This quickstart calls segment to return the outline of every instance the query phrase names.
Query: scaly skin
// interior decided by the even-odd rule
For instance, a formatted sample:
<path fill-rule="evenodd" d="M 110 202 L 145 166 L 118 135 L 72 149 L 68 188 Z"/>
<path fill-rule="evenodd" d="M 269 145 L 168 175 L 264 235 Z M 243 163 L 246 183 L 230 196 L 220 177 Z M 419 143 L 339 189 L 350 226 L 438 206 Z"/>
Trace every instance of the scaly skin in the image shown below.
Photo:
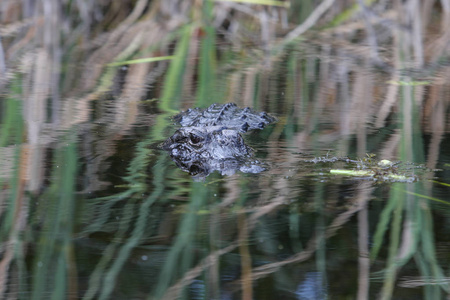
<path fill-rule="evenodd" d="M 225 175 L 232 175 L 238 170 L 249 173 L 257 173 L 264 170 L 261 163 L 253 159 L 253 150 L 245 144 L 241 134 L 249 130 L 260 129 L 271 123 L 275 122 L 275 118 L 263 112 L 257 113 L 249 108 L 241 109 L 232 103 L 222 105 L 214 104 L 204 110 L 196 108 L 190 109 L 175 116 L 174 120 L 183 126 L 160 146 L 168 152 L 177 165 L 183 170 L 200 178 L 204 178 L 216 170 Z"/>

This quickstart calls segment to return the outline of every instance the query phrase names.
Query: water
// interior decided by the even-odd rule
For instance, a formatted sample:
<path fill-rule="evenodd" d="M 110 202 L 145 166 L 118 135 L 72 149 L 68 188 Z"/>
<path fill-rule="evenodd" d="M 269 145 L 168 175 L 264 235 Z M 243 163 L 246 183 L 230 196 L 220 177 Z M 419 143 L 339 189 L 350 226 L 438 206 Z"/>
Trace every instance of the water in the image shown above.
<path fill-rule="evenodd" d="M 186 56 L 182 35 L 171 60 L 120 67 L 95 66 L 101 71 L 95 76 L 87 57 L 81 66 L 68 61 L 59 77 L 45 69 L 46 52 L 36 53 L 37 68 L 16 72 L 5 84 L 0 98 L 1 194 L 1 292 L 3 298 L 18 299 L 355 299 L 439 299 L 448 294 L 449 210 L 450 155 L 448 117 L 448 75 L 443 72 L 425 79 L 411 71 L 383 70 L 371 64 L 370 60 L 333 50 L 325 43 L 310 47 L 300 43 L 284 49 L 279 56 L 268 57 L 254 50 L 254 57 L 236 58 L 217 58 L 199 53 L 200 60 L 213 60 L 215 64 L 199 64 L 196 57 Z M 159 145 L 178 129 L 171 117 L 185 108 L 232 102 L 274 115 L 278 121 L 262 130 L 243 134 L 246 143 L 255 150 L 255 158 L 263 163 L 266 170 L 256 174 L 239 172 L 228 176 L 215 172 L 204 178 L 195 178 L 179 168 Z M 386 172 L 387 177 L 332 175 L 330 170 L 355 170 Z M 395 167 L 380 168 L 378 162 L 383 159 L 398 163 Z M 61 84 L 60 95 L 50 93 L 55 82 Z M 406 176 L 405 180 L 389 177 L 393 173 Z"/>

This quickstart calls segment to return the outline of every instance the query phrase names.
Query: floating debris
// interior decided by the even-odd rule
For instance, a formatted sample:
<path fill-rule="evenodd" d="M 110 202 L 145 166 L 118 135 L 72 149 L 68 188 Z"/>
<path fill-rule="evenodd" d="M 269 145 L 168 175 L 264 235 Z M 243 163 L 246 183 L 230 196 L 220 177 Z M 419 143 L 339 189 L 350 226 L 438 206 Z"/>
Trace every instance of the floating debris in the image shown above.
<path fill-rule="evenodd" d="M 366 157 L 362 159 L 354 160 L 347 157 L 339 157 L 333 156 L 317 157 L 304 161 L 315 163 L 330 163 L 343 162 L 346 164 L 345 168 L 331 168 L 328 172 L 333 175 L 353 177 L 362 179 L 386 182 L 415 182 L 419 180 L 416 170 L 421 170 L 425 171 L 428 170 L 424 166 L 411 163 L 395 162 L 385 159 L 379 160 L 375 159 L 376 154 L 366 154 Z"/>

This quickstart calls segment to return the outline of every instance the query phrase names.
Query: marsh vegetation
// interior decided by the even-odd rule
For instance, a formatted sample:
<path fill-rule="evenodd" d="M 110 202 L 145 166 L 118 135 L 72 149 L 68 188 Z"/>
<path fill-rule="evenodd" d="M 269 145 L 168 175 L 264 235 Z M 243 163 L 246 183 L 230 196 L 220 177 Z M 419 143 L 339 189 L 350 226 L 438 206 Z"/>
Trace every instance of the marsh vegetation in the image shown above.
<path fill-rule="evenodd" d="M 289 1 L 257 0 L 126 0 L 118 1 L 2 0 L 0 12 L 0 299 L 421 299 L 449 298 L 450 176 L 450 0 L 402 1 L 293 0 Z M 255 151 L 255 158 L 267 164 L 267 170 L 258 174 L 236 173 L 230 176 L 213 173 L 199 183 L 177 167 L 158 146 L 177 130 L 171 117 L 184 109 L 230 102 L 274 115 L 279 122 L 243 138 Z M 345 157 L 355 162 L 371 159 L 373 153 L 379 161 L 401 162 L 415 179 L 410 182 L 368 181 L 353 177 L 323 175 L 323 169 L 340 169 L 339 162 L 312 160 Z M 378 170 L 396 169 L 396 165 L 372 166 Z"/>

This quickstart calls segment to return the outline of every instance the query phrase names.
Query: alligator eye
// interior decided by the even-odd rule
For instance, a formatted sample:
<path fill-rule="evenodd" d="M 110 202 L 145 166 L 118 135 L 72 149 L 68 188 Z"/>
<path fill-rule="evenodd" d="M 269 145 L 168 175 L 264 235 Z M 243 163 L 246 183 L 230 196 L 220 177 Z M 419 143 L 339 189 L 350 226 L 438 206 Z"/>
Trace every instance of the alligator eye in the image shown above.
<path fill-rule="evenodd" d="M 202 142 L 203 140 L 203 138 L 199 136 L 192 133 L 190 133 L 189 138 L 190 136 L 190 140 L 193 145 L 196 145 Z"/>

